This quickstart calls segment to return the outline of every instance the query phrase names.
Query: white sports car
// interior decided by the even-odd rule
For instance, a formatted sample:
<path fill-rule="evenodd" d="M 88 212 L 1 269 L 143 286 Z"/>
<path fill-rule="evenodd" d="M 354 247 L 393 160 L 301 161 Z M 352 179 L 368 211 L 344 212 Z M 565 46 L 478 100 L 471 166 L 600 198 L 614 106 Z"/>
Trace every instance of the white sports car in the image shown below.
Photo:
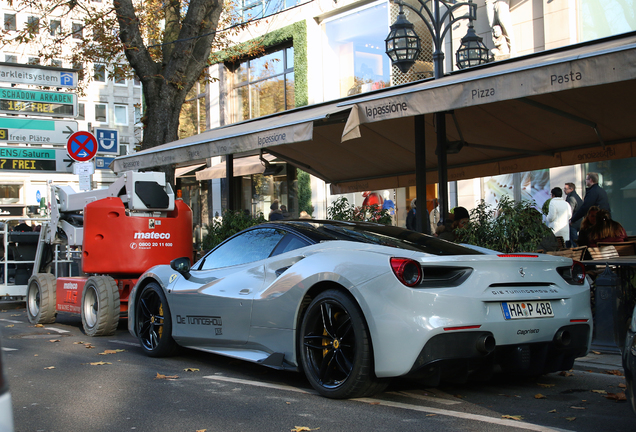
<path fill-rule="evenodd" d="M 130 295 L 129 329 L 149 356 L 171 355 L 178 345 L 255 362 L 278 369 L 302 370 L 318 393 L 331 398 L 363 397 L 381 391 L 392 377 L 412 377 L 434 386 L 442 379 L 468 379 L 472 374 L 482 378 L 496 370 L 537 375 L 571 368 L 575 358 L 586 355 L 591 342 L 592 320 L 589 285 L 582 265 L 567 258 L 536 254 L 502 254 L 452 243 L 401 228 L 365 223 L 308 220 L 270 222 L 242 231 L 213 249 L 191 268 L 189 258 L 176 259 L 169 265 L 155 266 L 143 274 Z"/>

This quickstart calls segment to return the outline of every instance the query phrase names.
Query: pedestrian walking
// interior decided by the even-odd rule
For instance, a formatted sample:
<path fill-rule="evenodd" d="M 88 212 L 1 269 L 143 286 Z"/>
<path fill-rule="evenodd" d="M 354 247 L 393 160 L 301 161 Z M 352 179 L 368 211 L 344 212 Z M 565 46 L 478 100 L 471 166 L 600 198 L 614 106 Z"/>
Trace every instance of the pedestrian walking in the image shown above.
<path fill-rule="evenodd" d="M 549 209 L 547 217 L 548 226 L 551 228 L 555 235 L 555 236 L 561 236 L 566 243 L 570 240 L 570 226 L 569 221 L 572 216 L 572 207 L 564 200 L 562 189 L 558 187 L 556 187 L 551 190 L 552 199 L 550 200 Z"/>
<path fill-rule="evenodd" d="M 598 173 L 591 172 L 586 175 L 586 193 L 582 204 L 573 215 L 571 219 L 571 223 L 575 223 L 585 216 L 591 206 L 597 206 L 602 210 L 607 210 L 611 215 L 611 211 L 607 194 L 605 190 L 598 185 Z"/>
<path fill-rule="evenodd" d="M 583 201 L 580 197 L 576 191 L 576 185 L 570 182 L 565 184 L 564 189 L 566 196 L 565 200 L 570 204 L 572 211 L 573 216 L 582 205 Z M 580 219 L 574 223 L 570 225 L 570 238 L 569 242 L 565 242 L 567 247 L 574 247 L 578 246 L 577 239 L 578 241 L 578 233 L 580 229 L 582 219 Z"/>

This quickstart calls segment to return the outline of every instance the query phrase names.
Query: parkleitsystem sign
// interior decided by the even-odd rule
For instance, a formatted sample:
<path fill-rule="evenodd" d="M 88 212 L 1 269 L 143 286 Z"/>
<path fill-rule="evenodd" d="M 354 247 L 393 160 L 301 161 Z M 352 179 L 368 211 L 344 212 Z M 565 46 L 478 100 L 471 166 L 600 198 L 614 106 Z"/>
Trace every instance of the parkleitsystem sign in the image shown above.
<path fill-rule="evenodd" d="M 19 84 L 36 85 L 52 87 L 77 88 L 78 74 L 76 70 L 52 67 L 48 67 L 37 65 L 26 65 L 4 62 L 0 64 L 0 82 L 4 82 L 14 84 Z"/>
<path fill-rule="evenodd" d="M 73 161 L 69 158 L 65 149 L 60 149 L 25 147 L 0 147 L 0 172 L 72 172 L 72 165 Z"/>
<path fill-rule="evenodd" d="M 22 114 L 38 116 L 59 117 L 77 117 L 77 98 L 75 94 L 71 93 L 40 91 L 26 89 L 12 88 L 0 88 L 0 113 L 13 114 Z"/>

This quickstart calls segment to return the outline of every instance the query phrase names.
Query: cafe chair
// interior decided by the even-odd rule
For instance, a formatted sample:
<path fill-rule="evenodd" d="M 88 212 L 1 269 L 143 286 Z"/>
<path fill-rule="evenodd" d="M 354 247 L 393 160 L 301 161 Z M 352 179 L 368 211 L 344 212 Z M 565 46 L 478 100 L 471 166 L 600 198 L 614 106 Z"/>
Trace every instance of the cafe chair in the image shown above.
<path fill-rule="evenodd" d="M 624 242 L 600 242 L 596 245 L 600 248 L 611 246 L 613 246 L 618 254 L 618 256 L 632 256 L 636 255 L 636 241 L 628 241 Z"/>
<path fill-rule="evenodd" d="M 587 246 L 580 246 L 580 247 L 565 249 L 564 250 L 552 251 L 547 252 L 547 254 L 557 256 L 567 257 L 577 261 L 581 261 L 584 259 L 587 248 Z"/>

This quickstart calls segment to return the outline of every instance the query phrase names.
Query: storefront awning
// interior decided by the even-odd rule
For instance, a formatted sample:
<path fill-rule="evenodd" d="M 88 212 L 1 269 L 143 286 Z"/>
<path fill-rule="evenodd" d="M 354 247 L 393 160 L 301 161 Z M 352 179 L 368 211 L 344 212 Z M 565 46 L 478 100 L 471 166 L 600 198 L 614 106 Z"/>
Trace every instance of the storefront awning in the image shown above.
<path fill-rule="evenodd" d="M 447 139 L 450 143 L 448 158 L 448 180 L 457 180 L 636 156 L 636 106 L 629 95 L 636 94 L 636 32 L 623 36 L 546 52 L 455 73 L 437 80 L 429 80 L 380 91 L 338 104 L 353 107 L 346 126 L 337 125 L 315 126 L 313 142 L 300 146 L 281 146 L 270 151 L 280 158 L 307 163 L 331 184 L 333 193 L 340 193 L 415 185 L 415 116 L 423 115 L 425 120 L 427 184 L 438 181 L 434 112 L 446 112 Z M 319 142 L 316 137 L 326 138 Z"/>
<path fill-rule="evenodd" d="M 261 160 L 259 156 L 250 156 L 246 157 L 233 159 L 233 176 L 237 177 L 255 174 L 262 174 L 265 170 L 266 166 Z M 207 168 L 196 173 L 196 180 L 206 180 L 217 179 L 226 177 L 226 162 L 222 162 L 214 166 Z M 269 162 L 272 162 L 276 157 L 267 154 L 262 157 Z"/>
<path fill-rule="evenodd" d="M 256 119 L 206 131 L 200 134 L 128 155 L 117 157 L 110 166 L 114 172 L 120 172 L 128 170 L 142 170 L 161 166 L 191 162 L 204 161 L 210 157 L 242 153 L 280 145 L 301 143 L 312 140 L 314 121 L 327 120 L 331 116 L 351 109 L 347 107 L 340 108 L 332 104 L 304 107 L 296 110 Z"/>
<path fill-rule="evenodd" d="M 431 79 L 384 89 L 316 106 L 310 106 L 271 116 L 208 131 L 202 134 L 134 154 L 116 158 L 112 165 L 115 171 L 142 169 L 261 149 L 331 183 L 333 193 L 340 193 L 415 185 L 415 119 L 423 116 L 425 127 L 426 177 L 429 184 L 438 182 L 434 112 L 445 112 L 448 143 L 448 180 L 458 180 L 636 156 L 636 107 L 632 96 L 636 94 L 636 32 L 624 35 L 525 56 L 453 73 L 437 80 Z"/>

